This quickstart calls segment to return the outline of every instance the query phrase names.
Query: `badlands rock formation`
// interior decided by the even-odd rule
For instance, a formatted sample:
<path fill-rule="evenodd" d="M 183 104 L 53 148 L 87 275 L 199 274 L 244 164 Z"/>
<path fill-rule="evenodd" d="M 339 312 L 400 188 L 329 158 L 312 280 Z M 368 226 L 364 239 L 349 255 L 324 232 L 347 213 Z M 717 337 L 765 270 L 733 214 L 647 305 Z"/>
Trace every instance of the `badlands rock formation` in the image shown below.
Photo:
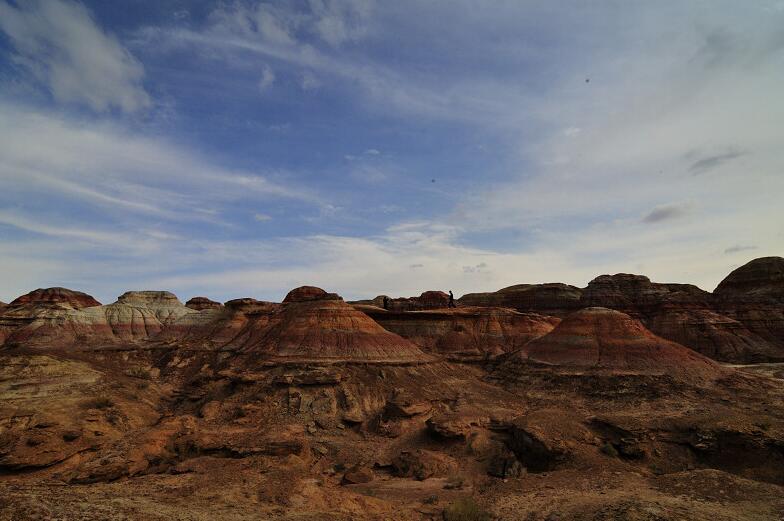
<path fill-rule="evenodd" d="M 81 292 L 75 291 L 60 287 L 41 289 L 40 288 L 18 298 L 11 302 L 11 306 L 23 306 L 28 305 L 60 307 L 78 309 L 102 305 L 91 296 Z"/>
<path fill-rule="evenodd" d="M 339 519 L 404 520 L 467 519 L 608 521 L 612 520 L 779 521 L 784 508 L 784 389 L 780 364 L 723 365 L 663 336 L 678 334 L 695 345 L 710 337 L 715 353 L 760 353 L 759 339 L 780 350 L 777 259 L 768 259 L 735 272 L 712 295 L 689 285 L 658 284 L 634 275 L 600 276 L 583 290 L 563 285 L 518 286 L 472 299 L 505 305 L 444 307 L 443 296 L 418 298 L 416 306 L 436 306 L 430 309 L 388 311 L 370 303 L 350 305 L 336 295 L 314 287 L 296 288 L 280 304 L 243 298 L 221 305 L 193 298 L 187 307 L 168 292 L 130 292 L 105 307 L 68 290 L 43 291 L 0 309 L 0 501 L 0 520 L 65 519 L 189 520 L 198 519 Z M 729 347 L 740 338 L 748 339 L 743 348 Z"/>
<path fill-rule="evenodd" d="M 784 360 L 784 303 L 781 276 L 784 260 L 780 256 L 757 259 L 734 271 L 711 293 L 689 284 L 654 283 L 644 276 L 631 274 L 601 275 L 590 282 L 587 287 L 582 289 L 562 284 L 517 285 L 491 293 L 467 294 L 459 299 L 460 305 L 483 306 L 502 306 L 518 310 L 562 317 L 575 310 L 596 306 L 618 310 L 638 319 L 656 334 L 671 341 L 677 342 L 714 359 L 727 362 L 746 363 Z"/>
<path fill-rule="evenodd" d="M 490 293 L 476 293 L 466 294 L 458 300 L 461 305 L 474 306 L 482 306 L 505 307 L 515 309 L 520 312 L 534 312 L 561 317 L 582 307 L 580 302 L 581 290 L 573 286 L 559 283 L 549 283 L 545 284 L 521 284 L 512 286 Z"/>
<path fill-rule="evenodd" d="M 275 360 L 319 361 L 393 362 L 403 363 L 425 361 L 429 359 L 415 344 L 385 329 L 366 315 L 345 302 L 335 294 L 307 286 L 292 290 L 285 298 L 281 310 L 269 318 L 269 323 L 252 342 L 245 342 L 241 347 L 243 351 L 256 353 Z"/>
<path fill-rule="evenodd" d="M 101 305 L 88 295 L 61 288 L 52 288 L 48 290 L 37 290 L 14 301 L 0 313 L 0 337 L 6 346 L 46 347 L 51 346 L 94 347 L 109 344 L 147 340 L 161 333 L 164 328 L 183 316 L 196 312 L 184 306 L 172 293 L 159 291 L 126 292 L 113 304 Z M 89 307 L 84 305 L 95 303 Z"/>
<path fill-rule="evenodd" d="M 520 356 L 528 361 L 563 367 L 605 370 L 622 373 L 667 376 L 690 382 L 702 382 L 715 380 L 721 373 L 719 364 L 683 346 L 655 336 L 638 321 L 621 312 L 604 308 L 591 307 L 575 312 L 562 321 L 553 331 L 525 345 L 520 352 L 507 363 L 516 363 Z"/>
<path fill-rule="evenodd" d="M 213 301 L 206 297 L 193 297 L 187 301 L 185 305 L 189 308 L 194 310 L 201 311 L 207 309 L 218 309 L 222 307 L 221 303 Z"/>
<path fill-rule="evenodd" d="M 530 341 L 551 331 L 560 322 L 558 318 L 529 313 L 520 313 L 507 308 L 475 307 L 461 307 L 457 309 L 438 309 L 427 311 L 402 312 L 388 311 L 372 306 L 357 306 L 386 329 L 410 340 L 425 351 L 442 354 L 454 359 L 467 360 L 482 360 L 494 357 L 520 348 Z"/>
<path fill-rule="evenodd" d="M 448 306 L 449 299 L 449 295 L 442 291 L 426 291 L 417 297 L 408 297 L 390 298 L 385 295 L 380 295 L 371 300 L 363 300 L 351 302 L 352 304 L 361 305 L 369 305 L 383 308 L 384 304 L 384 299 L 387 298 L 388 311 L 414 311 L 445 308 Z"/>

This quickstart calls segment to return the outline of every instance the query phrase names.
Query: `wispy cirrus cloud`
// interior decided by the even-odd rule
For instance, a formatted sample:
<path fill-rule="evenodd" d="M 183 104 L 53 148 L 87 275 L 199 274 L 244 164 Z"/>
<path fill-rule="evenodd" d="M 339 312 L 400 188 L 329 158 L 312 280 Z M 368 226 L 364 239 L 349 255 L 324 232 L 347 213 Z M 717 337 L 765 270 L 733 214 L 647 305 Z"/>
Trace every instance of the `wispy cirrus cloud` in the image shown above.
<path fill-rule="evenodd" d="M 83 104 L 96 111 L 102 112 L 114 108 L 130 113 L 150 107 L 152 102 L 143 85 L 144 67 L 116 38 L 99 27 L 89 10 L 81 3 L 70 0 L 34 0 L 12 3 L 1 0 L 0 5 L 0 30 L 6 34 L 16 51 L 15 61 L 46 86 L 57 101 Z"/>

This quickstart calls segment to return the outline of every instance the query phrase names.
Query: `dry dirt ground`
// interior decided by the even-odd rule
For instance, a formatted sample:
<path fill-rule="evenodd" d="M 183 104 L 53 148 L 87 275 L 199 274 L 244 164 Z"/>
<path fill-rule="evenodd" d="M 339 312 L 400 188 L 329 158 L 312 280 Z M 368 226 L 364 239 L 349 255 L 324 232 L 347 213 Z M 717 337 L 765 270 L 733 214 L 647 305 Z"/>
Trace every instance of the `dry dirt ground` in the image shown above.
<path fill-rule="evenodd" d="M 153 348 L 147 349 L 3 351 L 0 355 L 0 520 L 397 520 L 444 519 L 444 509 L 462 497 L 471 497 L 494 520 L 662 520 L 784 520 L 784 390 L 780 365 L 728 367 L 725 375 L 709 385 L 692 386 L 661 375 L 564 370 L 521 363 L 512 370 L 502 362 L 484 365 L 439 361 L 410 365 L 348 364 L 297 366 L 263 364 L 248 355 Z"/>

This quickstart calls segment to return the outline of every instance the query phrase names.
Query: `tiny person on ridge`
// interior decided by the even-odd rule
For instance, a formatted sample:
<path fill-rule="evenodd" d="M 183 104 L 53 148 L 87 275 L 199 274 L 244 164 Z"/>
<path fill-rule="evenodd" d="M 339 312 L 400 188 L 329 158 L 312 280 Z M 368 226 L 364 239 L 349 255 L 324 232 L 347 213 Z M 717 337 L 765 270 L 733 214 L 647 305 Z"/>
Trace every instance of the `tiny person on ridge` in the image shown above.
<path fill-rule="evenodd" d="M 449 296 L 448 307 L 451 308 L 456 308 L 456 307 L 453 294 L 451 290 L 449 292 Z"/>

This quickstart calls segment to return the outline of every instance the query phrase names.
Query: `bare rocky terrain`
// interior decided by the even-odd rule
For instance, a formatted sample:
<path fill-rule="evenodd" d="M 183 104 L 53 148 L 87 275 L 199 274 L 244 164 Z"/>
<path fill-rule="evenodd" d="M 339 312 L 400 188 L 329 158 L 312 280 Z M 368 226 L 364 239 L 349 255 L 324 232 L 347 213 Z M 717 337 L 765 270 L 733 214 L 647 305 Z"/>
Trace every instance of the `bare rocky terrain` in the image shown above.
<path fill-rule="evenodd" d="M 555 520 L 706 521 L 784 519 L 784 258 L 758 258 L 732 272 L 711 294 L 692 285 L 656 283 L 641 275 L 601 275 L 582 288 L 561 284 L 517 285 L 494 292 L 462 296 L 452 309 L 446 294 L 431 290 L 417 297 L 366 300 L 351 303 L 321 289 L 307 286 L 292 290 L 280 304 L 243 298 L 222 304 L 201 296 L 183 302 L 165 291 L 132 291 L 105 306 L 83 293 L 62 288 L 39 289 L 0 306 L 0 520 L 267 520 Z"/>

